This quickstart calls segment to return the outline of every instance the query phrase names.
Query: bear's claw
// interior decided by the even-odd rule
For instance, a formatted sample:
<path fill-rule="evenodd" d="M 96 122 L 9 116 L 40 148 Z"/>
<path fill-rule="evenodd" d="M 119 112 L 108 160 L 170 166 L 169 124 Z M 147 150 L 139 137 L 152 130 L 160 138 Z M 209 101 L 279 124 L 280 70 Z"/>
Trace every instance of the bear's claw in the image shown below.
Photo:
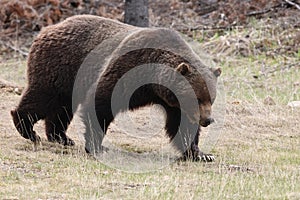
<path fill-rule="evenodd" d="M 215 157 L 211 154 L 204 154 L 202 155 L 200 157 L 200 154 L 197 158 L 198 160 L 196 161 L 210 162 L 211 162 L 215 161 Z"/>
<path fill-rule="evenodd" d="M 70 138 L 68 136 L 64 142 L 64 146 L 74 146 L 75 144 L 75 142 Z"/>
<path fill-rule="evenodd" d="M 29 135 L 26 131 L 26 137 L 21 131 L 21 134 L 24 138 L 29 139 L 34 143 L 37 144 L 41 142 L 41 139 L 39 135 L 37 135 L 35 131 L 30 132 Z"/>
<path fill-rule="evenodd" d="M 182 160 L 186 161 L 187 160 L 191 160 L 195 162 L 211 162 L 215 161 L 215 157 L 211 154 L 205 154 L 199 150 L 197 151 L 186 151 L 181 159 Z"/>
<path fill-rule="evenodd" d="M 56 138 L 56 142 L 58 142 L 58 143 L 63 145 L 66 146 L 74 146 L 75 144 L 75 142 L 71 139 L 68 137 L 64 138 L 65 139 L 61 138 Z"/>
<path fill-rule="evenodd" d="M 70 138 L 66 136 L 67 137 L 63 138 L 59 136 L 55 137 L 56 138 L 52 137 L 48 137 L 48 141 L 51 142 L 55 143 L 56 142 L 65 146 L 74 146 L 75 144 L 75 142 Z"/>

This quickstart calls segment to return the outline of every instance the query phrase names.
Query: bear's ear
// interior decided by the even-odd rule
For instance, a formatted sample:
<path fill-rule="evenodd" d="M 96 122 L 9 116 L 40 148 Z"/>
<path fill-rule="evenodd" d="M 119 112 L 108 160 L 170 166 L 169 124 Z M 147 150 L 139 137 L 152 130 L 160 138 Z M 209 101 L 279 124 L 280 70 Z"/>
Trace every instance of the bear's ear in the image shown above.
<path fill-rule="evenodd" d="M 221 74 L 222 70 L 219 68 L 211 68 L 211 70 L 216 77 L 219 77 Z"/>
<path fill-rule="evenodd" d="M 191 72 L 191 68 L 188 64 L 183 62 L 184 63 L 179 64 L 176 68 L 176 72 L 177 71 L 183 75 L 185 75 L 190 72 Z"/>

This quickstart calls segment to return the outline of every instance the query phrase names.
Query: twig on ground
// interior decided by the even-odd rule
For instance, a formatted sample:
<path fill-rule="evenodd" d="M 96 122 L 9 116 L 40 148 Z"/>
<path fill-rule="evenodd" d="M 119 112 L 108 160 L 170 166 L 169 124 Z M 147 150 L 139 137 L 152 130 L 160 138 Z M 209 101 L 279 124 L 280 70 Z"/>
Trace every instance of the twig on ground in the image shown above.
<path fill-rule="evenodd" d="M 250 16 L 261 15 L 269 12 L 273 10 L 273 9 L 281 6 L 281 4 L 276 4 L 278 5 L 275 5 L 269 8 L 261 10 L 255 11 L 250 12 L 246 14 L 246 16 Z"/>
<path fill-rule="evenodd" d="M 267 9 L 257 11 L 253 11 L 246 14 L 246 16 L 248 16 L 261 15 L 269 12 L 273 9 L 269 8 Z"/>
<path fill-rule="evenodd" d="M 211 26 L 199 25 L 194 27 L 188 26 L 184 24 L 180 24 L 182 25 L 175 25 L 176 30 L 180 32 L 189 31 L 211 31 L 226 30 L 230 30 L 235 29 L 248 27 L 246 26 L 235 25 L 225 26 Z M 183 28 L 178 28 L 181 26 Z"/>
<path fill-rule="evenodd" d="M 297 4 L 289 0 L 284 0 L 285 2 L 295 7 L 299 10 L 300 10 L 300 5 Z"/>
<path fill-rule="evenodd" d="M 261 10 L 255 11 L 250 12 L 246 14 L 246 16 L 250 16 L 261 15 L 267 13 L 271 11 L 273 11 L 273 9 L 278 7 L 282 6 L 281 2 L 280 4 L 278 4 L 269 8 Z M 282 0 L 286 3 L 295 7 L 300 10 L 300 6 L 297 4 L 289 0 Z"/>

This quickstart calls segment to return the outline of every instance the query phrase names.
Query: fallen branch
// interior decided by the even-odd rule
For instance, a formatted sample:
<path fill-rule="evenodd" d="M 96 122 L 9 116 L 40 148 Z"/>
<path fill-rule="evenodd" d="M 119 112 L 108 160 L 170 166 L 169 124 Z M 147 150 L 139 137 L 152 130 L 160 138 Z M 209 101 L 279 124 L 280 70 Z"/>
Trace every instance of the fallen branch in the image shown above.
<path fill-rule="evenodd" d="M 277 4 L 277 5 L 271 7 L 263 10 L 253 11 L 246 14 L 246 16 L 250 16 L 261 15 L 267 13 L 271 11 L 273 11 L 273 9 L 274 9 L 281 6 L 281 4 Z"/>
<path fill-rule="evenodd" d="M 299 10 L 300 10 L 300 6 L 297 4 L 289 0 L 284 0 L 285 2 L 295 7 Z"/>
<path fill-rule="evenodd" d="M 194 27 L 188 26 L 184 24 L 179 24 L 181 25 L 174 25 L 174 27 L 177 31 L 181 32 L 192 31 L 216 31 L 229 30 L 243 28 L 247 27 L 248 26 L 244 26 L 233 24 L 235 25 L 221 26 L 211 26 L 199 25 Z"/>
<path fill-rule="evenodd" d="M 273 11 L 273 9 L 277 8 L 278 7 L 282 6 L 282 4 L 278 4 L 276 5 L 271 7 L 263 10 L 253 11 L 246 14 L 246 16 L 251 16 L 260 15 Z M 286 3 L 290 5 L 294 6 L 298 9 L 300 10 L 300 6 L 297 4 L 289 0 L 284 0 L 284 3 Z"/>
<path fill-rule="evenodd" d="M 273 8 L 270 8 L 266 9 L 257 11 L 253 11 L 246 14 L 246 16 L 248 16 L 261 15 L 269 12 L 272 11 Z"/>

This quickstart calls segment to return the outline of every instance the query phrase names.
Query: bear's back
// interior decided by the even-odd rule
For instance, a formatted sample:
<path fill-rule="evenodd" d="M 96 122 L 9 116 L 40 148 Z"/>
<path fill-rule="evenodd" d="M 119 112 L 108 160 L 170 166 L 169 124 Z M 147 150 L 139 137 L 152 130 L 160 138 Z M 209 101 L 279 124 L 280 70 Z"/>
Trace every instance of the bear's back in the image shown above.
<path fill-rule="evenodd" d="M 44 28 L 37 37 L 32 44 L 28 59 L 28 67 L 27 72 L 29 85 L 34 85 L 43 87 L 48 86 L 51 88 L 58 88 L 72 85 L 72 83 L 81 64 L 87 55 L 98 45 L 106 39 L 110 38 L 121 32 L 126 32 L 135 29 L 136 27 L 124 24 L 117 21 L 96 16 L 88 15 L 79 15 L 71 17 L 60 23 Z"/>

